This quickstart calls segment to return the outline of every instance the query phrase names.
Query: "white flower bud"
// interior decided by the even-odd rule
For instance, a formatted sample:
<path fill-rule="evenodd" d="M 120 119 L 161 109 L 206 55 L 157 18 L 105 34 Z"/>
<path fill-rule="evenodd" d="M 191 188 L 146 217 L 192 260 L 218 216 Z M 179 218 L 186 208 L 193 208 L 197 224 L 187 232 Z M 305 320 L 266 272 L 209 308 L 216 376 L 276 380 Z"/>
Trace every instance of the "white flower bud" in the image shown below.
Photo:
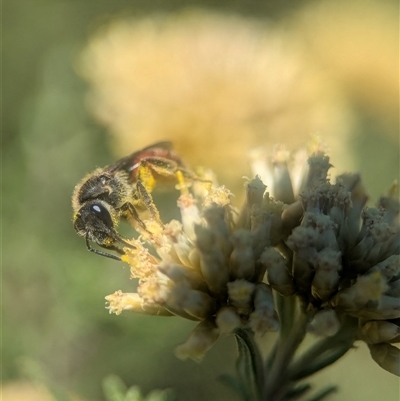
<path fill-rule="evenodd" d="M 321 150 L 317 151 L 309 157 L 308 162 L 309 168 L 307 180 L 307 186 L 311 185 L 311 184 L 320 180 L 325 180 L 327 177 L 327 171 L 333 166 L 329 162 L 329 157 L 325 155 Z"/>
<path fill-rule="evenodd" d="M 184 344 L 178 346 L 175 350 L 175 355 L 180 359 L 184 360 L 189 358 L 197 362 L 199 362 L 203 359 L 204 355 L 215 343 L 219 336 L 219 330 L 213 322 L 207 321 L 201 321 L 195 328 L 192 332 L 187 340 Z"/>
<path fill-rule="evenodd" d="M 228 258 L 232 250 L 232 245 L 230 241 L 230 233 L 229 228 L 227 224 L 224 219 L 225 211 L 222 207 L 213 205 L 209 207 L 204 210 L 203 215 L 208 224 L 208 226 L 215 236 L 217 245 L 220 250 L 225 257 Z"/>
<path fill-rule="evenodd" d="M 178 207 L 180 208 L 181 212 L 183 228 L 186 235 L 192 240 L 196 239 L 195 238 L 194 226 L 200 223 L 201 219 L 199 211 L 196 205 L 196 201 L 193 198 L 191 194 L 182 194 L 178 200 Z"/>
<path fill-rule="evenodd" d="M 340 276 L 339 277 L 339 272 L 342 268 L 341 263 L 341 252 L 333 250 L 329 248 L 326 248 L 318 253 L 314 261 L 315 271 L 316 269 L 315 275 L 312 281 L 312 294 L 315 298 L 326 302 L 338 289 Z"/>
<path fill-rule="evenodd" d="M 286 261 L 282 255 L 276 250 L 272 247 L 270 247 L 265 250 L 261 256 L 260 260 L 263 265 L 267 267 L 267 276 L 268 282 L 272 288 L 282 295 L 290 296 L 294 294 L 295 290 L 293 279 L 286 264 Z"/>
<path fill-rule="evenodd" d="M 375 344 L 385 342 L 392 340 L 400 334 L 400 327 L 393 323 L 386 321 L 369 321 L 362 326 L 360 333 L 364 341 L 370 344 Z"/>
<path fill-rule="evenodd" d="M 320 269 L 316 271 L 312 281 L 312 285 L 311 292 L 314 298 L 323 301 L 327 301 L 337 291 L 339 283 L 339 273 L 335 270 L 330 270 Z"/>
<path fill-rule="evenodd" d="M 273 190 L 274 198 L 287 204 L 290 204 L 294 202 L 294 195 L 291 181 L 288 169 L 287 162 L 289 158 L 289 152 L 283 145 L 279 145 L 274 148 L 274 154 L 272 158 L 273 170 Z"/>
<path fill-rule="evenodd" d="M 252 238 L 250 232 L 246 230 L 242 230 L 238 229 L 233 235 L 232 241 L 233 241 L 234 248 L 230 256 L 229 264 L 231 276 L 237 279 L 250 279 L 254 276 L 255 272 L 255 262 L 252 247 Z"/>
<path fill-rule="evenodd" d="M 231 333 L 235 329 L 241 326 L 241 319 L 235 308 L 231 307 L 223 307 L 217 312 L 216 319 L 216 323 L 221 332 L 226 334 Z"/>
<path fill-rule="evenodd" d="M 368 271 L 368 273 L 371 273 L 375 271 L 380 271 L 385 278 L 389 281 L 394 277 L 398 276 L 400 273 L 400 255 L 392 255 L 383 261 L 377 264 Z"/>
<path fill-rule="evenodd" d="M 400 279 L 397 279 L 397 280 L 389 282 L 388 284 L 389 288 L 386 292 L 386 295 L 393 297 L 398 297 L 396 298 L 400 299 Z"/>
<path fill-rule="evenodd" d="M 198 225 L 195 226 L 196 238 L 196 245 L 200 252 L 201 260 L 201 271 L 204 279 L 211 291 L 215 294 L 223 293 L 226 292 L 226 285 L 229 280 L 229 273 L 227 264 L 225 262 L 225 258 L 215 242 L 215 237 L 213 233 L 210 229 Z"/>
<path fill-rule="evenodd" d="M 366 307 L 367 304 L 373 304 L 378 305 L 383 293 L 387 290 L 386 280 L 384 280 L 379 272 L 378 272 L 367 275 L 360 276 L 352 286 L 341 290 L 335 295 L 331 302 L 334 307 L 338 307 L 348 311 L 356 312 Z"/>
<path fill-rule="evenodd" d="M 331 310 L 323 310 L 316 313 L 308 328 L 309 332 L 317 336 L 322 336 L 327 337 L 335 335 L 338 331 L 340 327 L 340 322 L 336 313 L 334 310 L 330 309 Z"/>
<path fill-rule="evenodd" d="M 282 212 L 281 216 L 283 227 L 282 226 L 283 233 L 287 235 L 290 234 L 293 228 L 299 225 L 299 223 L 304 213 L 304 210 L 301 201 L 297 201 L 284 208 Z"/>
<path fill-rule="evenodd" d="M 380 367 L 393 374 L 400 377 L 400 349 L 388 343 L 379 343 L 381 344 L 369 345 L 370 352 L 373 359 Z"/>
<path fill-rule="evenodd" d="M 256 285 L 254 296 L 254 311 L 250 315 L 249 321 L 249 325 L 256 334 L 263 335 L 268 331 L 275 331 L 279 329 L 279 323 L 278 316 L 274 308 L 274 301 L 272 292 L 271 287 L 264 283 L 260 283 Z"/>
<path fill-rule="evenodd" d="M 250 221 L 250 211 L 253 205 L 261 206 L 262 204 L 263 197 L 266 187 L 263 183 L 258 175 L 252 180 L 250 180 L 245 184 L 246 190 L 246 200 L 244 204 L 240 213 L 237 225 L 238 228 L 244 228 L 249 229 L 251 224 Z"/>
<path fill-rule="evenodd" d="M 229 300 L 230 304 L 236 308 L 240 314 L 244 314 L 249 313 L 253 306 L 251 302 L 255 286 L 254 284 L 250 282 L 243 279 L 239 279 L 232 282 L 229 282 L 227 286 L 228 290 Z"/>
<path fill-rule="evenodd" d="M 168 262 L 161 262 L 158 268 L 160 272 L 168 277 L 172 281 L 177 284 L 184 282 L 188 283 L 192 289 L 199 290 L 207 293 L 208 288 L 205 282 L 200 274 L 195 270 L 182 265 L 179 265 Z"/>
<path fill-rule="evenodd" d="M 182 306 L 183 310 L 192 316 L 199 319 L 205 319 L 215 313 L 215 301 L 210 297 L 212 296 L 200 291 L 192 290 L 187 293 L 185 297 L 182 301 Z"/>

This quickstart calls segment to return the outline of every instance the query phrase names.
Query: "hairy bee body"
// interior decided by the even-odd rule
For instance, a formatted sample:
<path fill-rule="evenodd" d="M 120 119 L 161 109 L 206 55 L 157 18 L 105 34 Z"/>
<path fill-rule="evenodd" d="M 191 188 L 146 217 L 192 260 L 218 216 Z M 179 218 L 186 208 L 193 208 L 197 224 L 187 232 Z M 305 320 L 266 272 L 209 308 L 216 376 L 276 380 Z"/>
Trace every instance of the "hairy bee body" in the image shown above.
<path fill-rule="evenodd" d="M 173 151 L 170 142 L 160 142 L 133 153 L 104 168 L 99 168 L 86 176 L 74 189 L 72 200 L 72 205 L 74 212 L 73 219 L 74 227 L 78 234 L 86 239 L 87 249 L 97 254 L 121 261 L 120 256 L 92 248 L 89 242 L 93 242 L 102 247 L 123 254 L 123 246 L 131 246 L 129 242 L 118 233 L 117 228 L 121 219 L 133 218 L 146 231 L 146 227 L 139 215 L 137 208 L 146 208 L 155 220 L 161 223 L 159 215 L 150 194 L 157 182 L 166 180 L 177 179 L 181 177 L 188 179 L 196 179 L 195 175 L 187 169 L 183 162 Z"/>

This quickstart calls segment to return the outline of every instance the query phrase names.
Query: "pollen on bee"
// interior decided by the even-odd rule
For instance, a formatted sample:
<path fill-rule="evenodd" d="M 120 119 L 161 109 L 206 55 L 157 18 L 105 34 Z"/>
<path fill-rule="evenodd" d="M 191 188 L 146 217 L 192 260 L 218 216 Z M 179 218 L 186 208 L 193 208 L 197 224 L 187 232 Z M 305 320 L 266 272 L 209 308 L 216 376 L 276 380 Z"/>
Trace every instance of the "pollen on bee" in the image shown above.
<path fill-rule="evenodd" d="M 186 195 L 189 194 L 188 188 L 191 186 L 191 183 L 185 179 L 181 171 L 178 170 L 176 173 L 176 178 L 177 176 L 178 183 L 175 187 L 176 189 L 180 191 L 182 195 Z"/>
<path fill-rule="evenodd" d="M 129 259 L 126 255 L 122 255 L 121 257 L 121 261 L 129 264 Z"/>

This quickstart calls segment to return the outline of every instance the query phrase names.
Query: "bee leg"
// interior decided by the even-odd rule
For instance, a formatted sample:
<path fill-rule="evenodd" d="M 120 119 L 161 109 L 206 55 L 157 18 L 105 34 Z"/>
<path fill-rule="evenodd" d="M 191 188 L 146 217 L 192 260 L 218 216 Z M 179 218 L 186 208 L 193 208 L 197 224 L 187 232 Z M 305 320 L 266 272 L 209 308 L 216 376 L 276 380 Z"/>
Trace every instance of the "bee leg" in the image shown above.
<path fill-rule="evenodd" d="M 154 220 L 161 226 L 163 226 L 159 213 L 156 207 L 150 194 L 140 180 L 138 180 L 136 184 L 137 192 L 140 199 L 144 204 L 145 206 L 149 211 Z"/>
<path fill-rule="evenodd" d="M 135 208 L 132 203 L 126 203 L 128 204 L 124 205 L 124 209 L 128 211 L 129 212 L 129 216 L 133 218 L 140 226 L 140 227 L 146 231 L 147 231 L 147 228 L 145 224 L 141 218 L 139 216 Z"/>
<path fill-rule="evenodd" d="M 197 176 L 194 172 L 179 165 L 173 160 L 161 157 L 148 157 L 141 160 L 138 170 L 138 175 L 139 179 L 143 184 L 147 191 L 151 193 L 156 183 L 156 181 L 153 174 L 169 178 L 175 178 L 178 182 L 177 188 L 183 194 L 187 193 L 192 181 L 202 182 L 209 185 L 211 188 L 212 182 Z"/>
<path fill-rule="evenodd" d="M 116 255 L 95 249 L 90 246 L 89 239 L 87 235 L 85 238 L 86 242 L 86 246 L 88 250 L 98 255 L 110 258 L 111 259 L 119 261 L 122 261 L 121 257 L 120 257 Z M 121 252 L 116 248 L 112 248 L 115 250 Z"/>
<path fill-rule="evenodd" d="M 178 169 L 178 164 L 174 161 L 166 158 L 160 157 L 147 157 L 140 160 L 140 165 L 138 169 L 138 177 L 142 184 L 147 190 L 148 192 L 152 192 L 156 184 L 156 179 L 155 181 L 154 174 L 161 176 L 173 178 L 175 176 Z"/>

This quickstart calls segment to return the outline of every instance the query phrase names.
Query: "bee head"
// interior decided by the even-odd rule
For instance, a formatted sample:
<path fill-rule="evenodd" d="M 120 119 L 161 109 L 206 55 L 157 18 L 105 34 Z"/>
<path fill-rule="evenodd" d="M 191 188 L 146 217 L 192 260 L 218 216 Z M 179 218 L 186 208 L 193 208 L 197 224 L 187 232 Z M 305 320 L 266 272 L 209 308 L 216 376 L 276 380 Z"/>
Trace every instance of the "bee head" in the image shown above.
<path fill-rule="evenodd" d="M 118 221 L 117 214 L 112 206 L 101 200 L 91 200 L 93 201 L 86 202 L 78 211 L 74 216 L 74 227 L 78 234 L 96 243 L 101 246 L 110 246 L 116 242 L 120 242 L 121 238 L 115 229 Z"/>

